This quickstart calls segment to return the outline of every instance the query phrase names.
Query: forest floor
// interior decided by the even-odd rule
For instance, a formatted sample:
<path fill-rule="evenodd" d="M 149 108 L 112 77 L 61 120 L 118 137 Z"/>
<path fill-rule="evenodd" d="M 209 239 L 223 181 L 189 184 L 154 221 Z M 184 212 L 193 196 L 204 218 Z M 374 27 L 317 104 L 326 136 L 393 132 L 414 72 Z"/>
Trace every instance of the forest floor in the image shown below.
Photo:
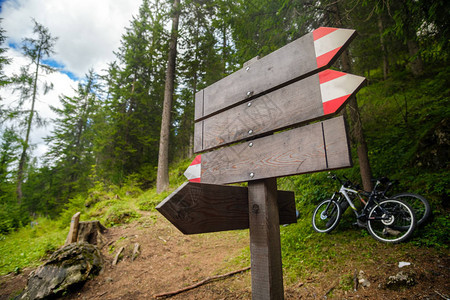
<path fill-rule="evenodd" d="M 109 228 L 105 235 L 105 246 L 101 249 L 105 259 L 105 266 L 101 273 L 76 291 L 60 298 L 65 299 L 151 299 L 158 294 L 175 291 L 197 283 L 207 278 L 237 270 L 247 261 L 244 254 L 249 242 L 248 231 L 236 231 L 195 235 L 184 235 L 157 213 L 149 213 L 139 220 L 127 225 Z M 391 247 L 385 247 L 380 243 L 377 256 L 357 264 L 351 257 L 343 258 L 341 267 L 324 269 L 289 284 L 285 279 L 285 299 L 449 299 L 450 291 L 450 259 L 447 251 L 442 252 L 427 248 L 416 248 L 414 252 L 406 255 L 411 265 L 399 269 L 398 263 L 405 259 L 405 253 L 399 253 L 398 261 L 383 261 L 383 251 L 392 251 Z M 205 284 L 191 290 L 173 296 L 168 299 L 251 299 L 251 271 L 244 271 L 237 274 Z M 11 299 L 25 287 L 30 268 L 17 275 L 9 274 L 0 278 L 0 299 Z M 398 290 L 387 289 L 385 285 L 387 278 L 401 271 L 414 275 L 416 285 Z M 365 287 L 360 286 L 354 291 L 352 275 L 361 270 L 371 286 Z M 121 246 L 125 246 L 124 257 L 113 267 L 112 262 L 117 251 Z M 133 262 L 131 256 L 135 243 L 140 243 L 140 254 Z"/>

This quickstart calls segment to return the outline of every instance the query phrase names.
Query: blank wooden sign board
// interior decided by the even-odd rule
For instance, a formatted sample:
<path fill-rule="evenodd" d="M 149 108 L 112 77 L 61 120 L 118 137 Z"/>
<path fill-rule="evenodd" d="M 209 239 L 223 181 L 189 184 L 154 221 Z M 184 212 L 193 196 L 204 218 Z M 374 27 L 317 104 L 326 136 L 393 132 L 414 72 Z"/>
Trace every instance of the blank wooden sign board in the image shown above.
<path fill-rule="evenodd" d="M 190 182 L 184 184 L 158 205 L 157 209 L 183 233 L 190 234 L 250 228 L 250 240 L 253 299 L 284 299 L 279 225 L 297 222 L 293 192 L 277 191 L 276 177 L 287 176 L 347 167 L 352 166 L 345 122 L 343 116 L 319 120 L 337 113 L 344 105 L 363 85 L 365 78 L 328 69 L 356 35 L 354 30 L 321 27 L 265 57 L 251 61 L 240 70 L 198 92 L 195 101 L 195 116 L 194 151 L 200 153 L 185 173 Z M 248 188 L 223 184 L 248 182 Z"/>

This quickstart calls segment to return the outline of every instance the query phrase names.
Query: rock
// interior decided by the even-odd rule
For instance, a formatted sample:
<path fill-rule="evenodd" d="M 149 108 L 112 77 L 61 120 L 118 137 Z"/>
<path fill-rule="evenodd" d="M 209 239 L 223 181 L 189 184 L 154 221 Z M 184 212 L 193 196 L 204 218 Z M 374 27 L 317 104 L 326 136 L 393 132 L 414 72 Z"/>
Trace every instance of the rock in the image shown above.
<path fill-rule="evenodd" d="M 369 287 L 370 285 L 370 283 L 366 278 L 364 271 L 360 270 L 359 274 L 358 275 L 358 282 L 359 284 L 357 285 L 364 287 Z"/>
<path fill-rule="evenodd" d="M 399 269 L 400 268 L 411 265 L 411 263 L 409 262 L 399 262 L 398 265 Z"/>
<path fill-rule="evenodd" d="M 90 277 L 99 273 L 102 268 L 103 260 L 100 251 L 93 245 L 86 243 L 72 243 L 54 252 L 48 260 L 29 275 L 27 286 L 22 294 L 15 298 L 27 300 L 44 299 L 52 298 L 59 295 L 64 292 L 82 284 Z"/>
<path fill-rule="evenodd" d="M 393 276 L 389 276 L 389 277 L 386 282 L 385 287 L 392 290 L 399 290 L 399 289 L 413 286 L 416 284 L 415 280 L 414 276 L 415 277 L 413 273 L 409 273 L 402 271 L 400 271 L 400 272 Z"/>

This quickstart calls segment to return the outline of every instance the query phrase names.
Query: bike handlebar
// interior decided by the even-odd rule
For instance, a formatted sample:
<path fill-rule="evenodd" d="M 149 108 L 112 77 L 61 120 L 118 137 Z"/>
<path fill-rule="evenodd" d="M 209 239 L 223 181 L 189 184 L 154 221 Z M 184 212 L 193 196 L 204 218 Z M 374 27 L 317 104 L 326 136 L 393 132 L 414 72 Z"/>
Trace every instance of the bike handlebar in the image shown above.
<path fill-rule="evenodd" d="M 371 192 L 365 191 L 357 184 L 353 184 L 345 175 L 343 175 L 344 181 L 335 174 L 329 173 L 328 179 L 329 178 L 339 181 L 341 185 L 343 185 L 346 187 L 351 187 L 359 191 L 368 195 L 372 193 L 377 193 L 381 192 L 376 190 L 377 186 L 377 184 Z M 372 182 L 377 182 L 386 186 L 385 190 L 382 193 L 384 194 L 394 185 L 398 183 L 398 181 L 396 180 L 391 180 L 387 177 L 386 176 L 376 179 L 371 179 Z"/>
<path fill-rule="evenodd" d="M 346 187 L 354 187 L 353 183 L 344 175 L 343 176 L 346 181 L 341 180 L 336 174 L 334 174 L 328 173 L 331 174 L 327 177 L 334 180 L 338 180 L 340 183 L 340 184 L 345 186 Z"/>

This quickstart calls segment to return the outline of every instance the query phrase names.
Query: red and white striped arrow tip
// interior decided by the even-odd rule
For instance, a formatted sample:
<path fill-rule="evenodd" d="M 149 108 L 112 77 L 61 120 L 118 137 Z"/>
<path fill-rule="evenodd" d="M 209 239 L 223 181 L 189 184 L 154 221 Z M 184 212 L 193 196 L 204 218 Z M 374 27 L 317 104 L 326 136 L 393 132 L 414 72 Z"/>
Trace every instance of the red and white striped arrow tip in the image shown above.
<path fill-rule="evenodd" d="M 194 182 L 200 182 L 201 180 L 201 155 L 197 155 L 193 161 L 184 173 L 184 175 L 189 181 Z"/>
<path fill-rule="evenodd" d="M 319 78 L 321 95 L 323 106 L 324 111 L 324 115 L 331 114 L 337 111 L 351 95 L 357 91 L 361 87 L 365 80 L 365 78 L 363 77 L 345 73 L 333 70 L 326 70 L 319 73 Z"/>
<path fill-rule="evenodd" d="M 344 29 L 325 27 L 321 27 L 313 31 L 314 46 L 315 50 L 318 67 L 319 68 L 327 65 L 336 54 L 352 36 L 355 32 L 355 30 L 348 29 Z"/>

